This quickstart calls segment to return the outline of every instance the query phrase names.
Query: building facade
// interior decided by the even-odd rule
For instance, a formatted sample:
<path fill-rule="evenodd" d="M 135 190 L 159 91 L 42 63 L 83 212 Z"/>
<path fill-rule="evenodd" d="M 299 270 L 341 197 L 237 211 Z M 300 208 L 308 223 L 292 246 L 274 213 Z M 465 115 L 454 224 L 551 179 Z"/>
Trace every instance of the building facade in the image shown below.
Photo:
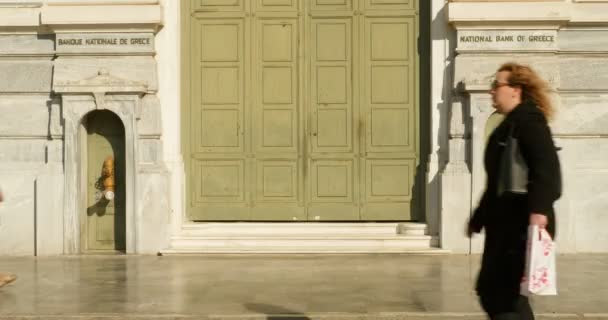
<path fill-rule="evenodd" d="M 0 111 L 0 181 L 5 200 L 0 209 L 0 255 L 46 255 L 121 252 L 130 254 L 236 252 L 480 252 L 483 237 L 465 238 L 464 225 L 483 191 L 485 178 L 481 162 L 486 136 L 498 119 L 493 113 L 488 92 L 494 71 L 502 62 L 515 61 L 532 65 L 551 85 L 557 116 L 551 124 L 562 164 L 564 195 L 556 204 L 560 252 L 608 252 L 608 234 L 603 231 L 608 200 L 608 75 L 608 1 L 584 0 L 559 1 L 329 0 L 50 0 L 42 1 L 0 1 Z"/>

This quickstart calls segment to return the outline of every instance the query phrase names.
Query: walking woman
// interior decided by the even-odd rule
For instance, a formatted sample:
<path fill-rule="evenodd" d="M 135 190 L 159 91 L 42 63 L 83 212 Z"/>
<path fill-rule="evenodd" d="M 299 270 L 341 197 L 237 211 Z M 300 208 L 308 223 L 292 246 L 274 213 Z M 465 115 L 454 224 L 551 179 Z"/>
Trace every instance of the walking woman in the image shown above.
<path fill-rule="evenodd" d="M 548 124 L 548 120 L 554 111 L 548 95 L 548 85 L 530 67 L 513 63 L 506 63 L 497 70 L 490 92 L 494 108 L 506 118 L 490 135 L 485 153 L 484 163 L 487 176 L 486 189 L 478 206 L 468 224 L 468 237 L 485 229 L 486 235 L 481 269 L 477 281 L 477 291 L 482 306 L 492 320 L 526 320 L 535 319 L 527 297 L 520 295 L 520 282 L 524 272 L 528 224 L 535 224 L 547 230 L 551 236 L 555 237 L 555 218 L 553 204 L 560 196 L 561 188 L 560 165 Z M 528 168 L 527 192 L 519 193 L 498 191 L 500 161 L 506 142 L 511 137 L 515 138 Z"/>

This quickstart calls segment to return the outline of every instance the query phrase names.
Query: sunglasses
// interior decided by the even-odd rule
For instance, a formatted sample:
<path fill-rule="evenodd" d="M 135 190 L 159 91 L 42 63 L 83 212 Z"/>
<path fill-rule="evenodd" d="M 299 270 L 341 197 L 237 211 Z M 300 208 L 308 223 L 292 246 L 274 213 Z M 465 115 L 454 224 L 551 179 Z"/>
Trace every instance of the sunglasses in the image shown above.
<path fill-rule="evenodd" d="M 501 87 L 505 86 L 509 86 L 509 83 L 506 83 L 498 82 L 498 80 L 495 80 L 491 82 L 491 89 L 494 90 L 495 90 Z"/>

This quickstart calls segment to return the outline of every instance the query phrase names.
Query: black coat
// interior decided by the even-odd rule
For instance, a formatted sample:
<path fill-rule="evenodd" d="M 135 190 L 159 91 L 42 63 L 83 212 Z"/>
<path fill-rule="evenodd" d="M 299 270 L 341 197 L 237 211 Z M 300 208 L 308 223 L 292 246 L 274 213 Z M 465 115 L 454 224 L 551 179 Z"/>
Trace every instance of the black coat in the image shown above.
<path fill-rule="evenodd" d="M 484 228 L 486 236 L 481 270 L 478 278 L 477 289 L 480 295 L 501 293 L 509 296 L 518 295 L 520 281 L 524 271 L 527 230 L 530 213 L 540 213 L 546 215 L 549 221 L 547 229 L 551 235 L 555 237 L 555 218 L 553 204 L 561 194 L 561 181 L 559 161 L 547 121 L 542 112 L 532 102 L 524 102 L 511 111 L 491 135 L 486 147 L 484 163 L 487 176 L 487 185 L 483 196 L 469 223 L 472 229 L 478 231 Z M 511 126 L 513 126 L 513 136 L 517 138 L 522 155 L 529 169 L 527 194 L 504 193 L 501 197 L 497 195 L 497 182 L 500 160 Z"/>

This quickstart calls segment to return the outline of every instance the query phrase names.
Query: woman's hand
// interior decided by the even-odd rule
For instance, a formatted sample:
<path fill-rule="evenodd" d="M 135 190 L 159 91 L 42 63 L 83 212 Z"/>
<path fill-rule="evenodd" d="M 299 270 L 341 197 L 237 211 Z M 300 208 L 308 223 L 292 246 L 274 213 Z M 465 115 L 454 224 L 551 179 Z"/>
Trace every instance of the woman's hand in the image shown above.
<path fill-rule="evenodd" d="M 480 233 L 481 231 L 481 229 L 477 228 L 472 224 L 470 220 L 469 221 L 466 225 L 465 229 L 465 233 L 468 238 L 470 238 L 476 233 Z"/>
<path fill-rule="evenodd" d="M 548 221 L 547 216 L 539 213 L 532 213 L 530 214 L 529 223 L 531 225 L 538 225 L 540 229 L 545 229 L 548 223 Z"/>
<path fill-rule="evenodd" d="M 465 233 L 468 238 L 470 238 L 472 237 L 474 232 L 475 232 L 471 225 L 469 224 L 471 223 L 467 223 L 465 227 Z"/>

